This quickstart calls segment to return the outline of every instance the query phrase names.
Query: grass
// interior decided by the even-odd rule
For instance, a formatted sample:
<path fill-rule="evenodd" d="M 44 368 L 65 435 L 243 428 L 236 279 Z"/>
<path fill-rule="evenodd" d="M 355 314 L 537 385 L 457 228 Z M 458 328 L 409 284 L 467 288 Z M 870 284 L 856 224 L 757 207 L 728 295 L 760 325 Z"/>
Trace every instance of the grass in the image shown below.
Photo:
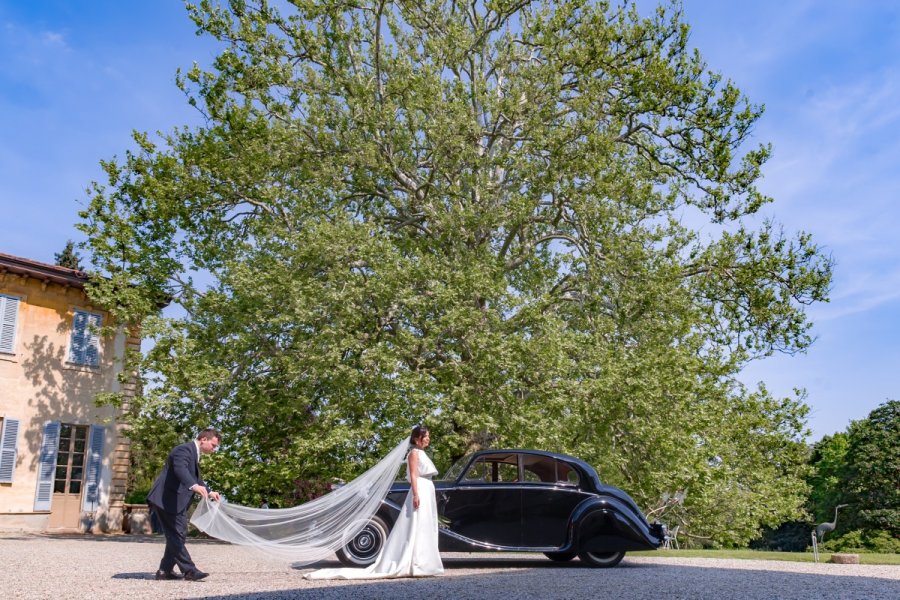
<path fill-rule="evenodd" d="M 773 560 L 797 562 L 814 562 L 813 552 L 784 552 L 738 549 L 736 550 L 664 550 L 631 552 L 627 553 L 632 556 L 661 557 L 682 557 L 761 560 Z M 860 564 L 877 565 L 900 565 L 900 554 L 859 553 Z M 832 553 L 819 552 L 819 562 L 828 562 Z"/>

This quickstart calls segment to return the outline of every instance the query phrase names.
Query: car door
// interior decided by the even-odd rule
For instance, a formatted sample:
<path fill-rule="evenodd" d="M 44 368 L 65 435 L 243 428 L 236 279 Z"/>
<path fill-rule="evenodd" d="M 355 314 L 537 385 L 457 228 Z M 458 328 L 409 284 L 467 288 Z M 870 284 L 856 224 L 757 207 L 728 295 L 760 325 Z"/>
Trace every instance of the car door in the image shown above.
<path fill-rule="evenodd" d="M 441 489 L 438 493 L 439 507 L 439 516 L 443 525 L 453 533 L 487 545 L 503 547 L 520 547 L 522 540 L 522 516 L 521 491 L 518 482 L 518 459 L 516 453 L 497 453 L 478 456 L 470 465 L 455 486 Z"/>
<path fill-rule="evenodd" d="M 521 488 L 523 511 L 522 544 L 526 547 L 543 549 L 560 547 L 566 542 L 571 514 L 581 501 L 588 497 L 579 487 L 579 473 L 567 463 L 550 456 L 535 454 L 522 454 L 523 481 Z"/>

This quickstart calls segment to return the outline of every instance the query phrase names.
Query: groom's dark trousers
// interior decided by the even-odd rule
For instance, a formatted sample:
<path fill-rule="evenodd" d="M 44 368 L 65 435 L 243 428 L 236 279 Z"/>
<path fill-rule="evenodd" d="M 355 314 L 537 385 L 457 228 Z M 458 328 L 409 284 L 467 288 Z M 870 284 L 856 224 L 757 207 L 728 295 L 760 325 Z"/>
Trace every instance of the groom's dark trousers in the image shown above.
<path fill-rule="evenodd" d="M 171 451 L 160 474 L 154 483 L 148 496 L 148 504 L 160 520 L 166 540 L 165 552 L 160 564 L 160 570 L 170 573 L 176 564 L 181 572 L 185 574 L 197 570 L 185 546 L 187 529 L 187 511 L 195 494 L 190 487 L 198 484 L 205 487 L 199 473 L 199 455 L 196 443 L 192 441 L 176 447 Z"/>

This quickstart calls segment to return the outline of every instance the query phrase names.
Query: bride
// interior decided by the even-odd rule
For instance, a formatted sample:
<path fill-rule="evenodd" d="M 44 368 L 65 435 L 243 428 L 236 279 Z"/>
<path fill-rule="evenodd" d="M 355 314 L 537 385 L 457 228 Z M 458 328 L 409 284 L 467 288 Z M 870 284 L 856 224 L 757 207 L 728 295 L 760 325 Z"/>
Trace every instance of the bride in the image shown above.
<path fill-rule="evenodd" d="M 366 579 L 427 576 L 443 574 L 443 567 L 438 548 L 438 525 L 435 489 L 431 479 L 438 471 L 424 451 L 430 443 L 430 434 L 427 427 L 417 425 L 412 431 L 410 438 L 411 448 L 407 456 L 407 479 L 410 483 L 410 489 L 400 513 L 382 550 L 374 563 L 365 569 L 359 568 L 320 569 L 304 575 L 308 579 Z"/>
<path fill-rule="evenodd" d="M 378 510 L 405 458 L 410 488 L 397 520 L 375 563 L 367 568 L 323 569 L 309 573 L 309 579 L 344 578 L 380 578 L 439 575 L 444 571 L 438 549 L 438 523 L 435 490 L 430 478 L 438 472 L 424 451 L 430 442 L 429 429 L 420 425 L 413 429 L 408 441 L 404 439 L 377 464 L 351 482 L 315 500 L 287 509 L 263 509 L 231 504 L 224 499 L 216 503 L 203 497 L 191 519 L 192 524 L 209 535 L 236 544 L 245 546 L 281 560 L 291 561 L 296 567 L 306 565 L 325 559 L 344 546 L 360 532 Z"/>

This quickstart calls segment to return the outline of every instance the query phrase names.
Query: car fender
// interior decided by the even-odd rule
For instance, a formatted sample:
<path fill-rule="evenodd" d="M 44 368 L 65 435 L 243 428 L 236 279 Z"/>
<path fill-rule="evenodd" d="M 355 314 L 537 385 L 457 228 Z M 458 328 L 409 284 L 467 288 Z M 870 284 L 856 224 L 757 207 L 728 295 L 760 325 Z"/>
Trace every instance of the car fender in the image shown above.
<path fill-rule="evenodd" d="M 600 496 L 586 499 L 576 507 L 571 516 L 568 548 L 579 551 L 606 552 L 655 549 L 661 545 L 663 540 L 655 532 L 639 512 L 627 503 L 613 496 Z"/>

